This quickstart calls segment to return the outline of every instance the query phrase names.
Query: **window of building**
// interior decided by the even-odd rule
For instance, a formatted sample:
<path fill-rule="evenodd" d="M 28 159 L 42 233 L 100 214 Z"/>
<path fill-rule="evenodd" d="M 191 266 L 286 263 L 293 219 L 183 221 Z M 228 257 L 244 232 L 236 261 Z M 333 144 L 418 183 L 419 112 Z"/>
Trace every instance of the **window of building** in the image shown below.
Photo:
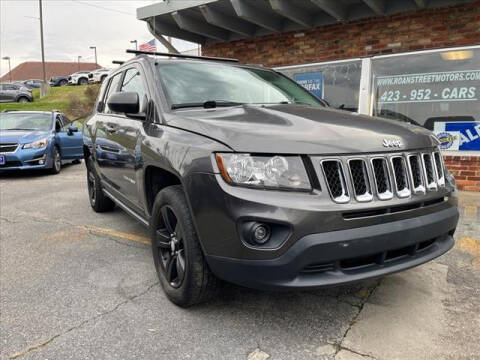
<path fill-rule="evenodd" d="M 467 49 L 451 49 L 440 51 L 372 58 L 373 104 L 373 115 L 395 119 L 420 125 L 435 132 L 441 141 L 443 149 L 452 150 L 480 150 L 480 49 L 465 48 Z"/>
<path fill-rule="evenodd" d="M 277 69 L 291 78 L 295 80 L 316 96 L 325 100 L 333 107 L 351 111 L 358 111 L 361 70 L 361 60 L 331 63 L 294 66 Z"/>

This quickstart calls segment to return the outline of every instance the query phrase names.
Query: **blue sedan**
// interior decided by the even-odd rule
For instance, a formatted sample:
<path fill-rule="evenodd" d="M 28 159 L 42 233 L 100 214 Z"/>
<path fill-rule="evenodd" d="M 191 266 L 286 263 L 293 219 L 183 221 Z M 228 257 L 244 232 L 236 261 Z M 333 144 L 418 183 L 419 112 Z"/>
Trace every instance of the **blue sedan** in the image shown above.
<path fill-rule="evenodd" d="M 76 127 L 71 125 L 64 115 L 56 111 L 43 112 L 39 111 L 9 111 L 0 113 L 0 172 L 7 170 L 42 169 L 48 169 L 51 173 L 56 174 L 60 172 L 62 163 L 83 159 L 83 137 Z"/>

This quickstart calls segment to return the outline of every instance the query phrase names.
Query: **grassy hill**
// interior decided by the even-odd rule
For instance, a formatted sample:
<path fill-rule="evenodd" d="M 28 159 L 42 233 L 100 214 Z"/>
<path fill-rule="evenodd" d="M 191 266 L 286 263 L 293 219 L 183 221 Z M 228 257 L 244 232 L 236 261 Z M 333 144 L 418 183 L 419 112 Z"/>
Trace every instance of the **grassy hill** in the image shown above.
<path fill-rule="evenodd" d="M 97 85 L 87 85 L 85 86 L 73 86 L 51 87 L 48 95 L 40 99 L 39 94 L 39 89 L 34 89 L 32 93 L 34 98 L 34 102 L 22 103 L 0 103 L 0 112 L 8 109 L 21 110 L 36 110 L 43 111 L 58 110 L 66 114 L 66 116 L 72 119 L 83 118 L 89 115 L 84 112 L 88 112 L 88 110 L 78 112 L 78 108 L 90 109 L 93 107 L 92 100 L 92 96 L 88 96 L 86 92 L 87 88 L 93 89 L 95 94 L 97 93 L 99 86 Z"/>

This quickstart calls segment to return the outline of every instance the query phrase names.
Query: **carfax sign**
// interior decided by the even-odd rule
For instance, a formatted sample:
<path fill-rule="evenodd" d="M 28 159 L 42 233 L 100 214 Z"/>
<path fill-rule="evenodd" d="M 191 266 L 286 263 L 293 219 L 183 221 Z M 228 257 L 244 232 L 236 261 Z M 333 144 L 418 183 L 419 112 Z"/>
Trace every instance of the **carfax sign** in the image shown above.
<path fill-rule="evenodd" d="M 319 98 L 323 98 L 323 72 L 315 72 L 311 73 L 294 74 L 294 80 L 299 84 Z"/>
<path fill-rule="evenodd" d="M 435 122 L 434 131 L 441 143 L 440 147 L 444 150 L 480 150 L 480 122 L 476 121 L 472 122 Z"/>

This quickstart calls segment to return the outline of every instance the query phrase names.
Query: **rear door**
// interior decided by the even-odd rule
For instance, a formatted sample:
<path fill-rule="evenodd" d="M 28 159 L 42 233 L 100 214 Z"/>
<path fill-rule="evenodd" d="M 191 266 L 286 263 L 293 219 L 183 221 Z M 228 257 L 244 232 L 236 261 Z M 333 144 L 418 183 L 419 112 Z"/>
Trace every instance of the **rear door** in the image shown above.
<path fill-rule="evenodd" d="M 81 159 L 84 157 L 83 152 L 83 133 L 80 131 L 73 132 L 69 131 L 70 126 L 72 125 L 70 121 L 62 116 L 57 114 L 56 125 L 56 140 L 60 150 L 61 158 L 66 160 L 75 159 Z"/>

